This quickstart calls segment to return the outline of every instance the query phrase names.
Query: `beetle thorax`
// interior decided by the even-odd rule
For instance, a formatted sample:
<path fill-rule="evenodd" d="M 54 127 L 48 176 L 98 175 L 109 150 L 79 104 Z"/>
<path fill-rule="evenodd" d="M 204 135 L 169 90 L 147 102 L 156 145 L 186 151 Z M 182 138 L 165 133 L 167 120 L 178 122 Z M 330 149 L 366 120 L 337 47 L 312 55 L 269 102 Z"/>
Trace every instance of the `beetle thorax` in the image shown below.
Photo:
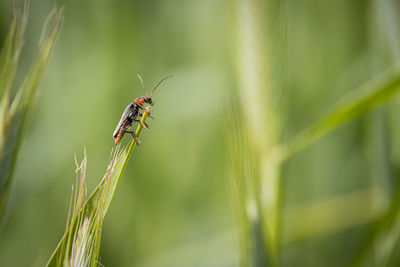
<path fill-rule="evenodd" d="M 135 104 L 143 104 L 145 101 L 144 97 L 138 97 L 140 98 L 136 98 L 134 101 Z"/>

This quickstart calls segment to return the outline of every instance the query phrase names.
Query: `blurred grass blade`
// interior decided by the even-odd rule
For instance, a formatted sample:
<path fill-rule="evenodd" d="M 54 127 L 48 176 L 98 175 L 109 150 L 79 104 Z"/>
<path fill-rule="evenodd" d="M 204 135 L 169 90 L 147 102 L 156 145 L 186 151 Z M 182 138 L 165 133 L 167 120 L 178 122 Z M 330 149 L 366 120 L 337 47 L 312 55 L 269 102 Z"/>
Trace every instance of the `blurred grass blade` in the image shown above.
<path fill-rule="evenodd" d="M 250 143 L 248 133 L 242 125 L 242 119 L 235 106 L 237 105 L 232 104 L 229 110 L 225 111 L 226 143 L 229 153 L 230 176 L 229 178 L 235 214 L 238 228 L 240 253 L 240 266 L 272 266 L 271 257 L 265 237 L 261 208 L 262 206 L 260 194 L 260 176 L 257 172 L 259 169 L 258 155 L 254 148 Z"/>
<path fill-rule="evenodd" d="M 375 186 L 358 190 L 327 198 L 328 199 L 315 202 L 297 203 L 284 209 L 284 224 L 283 228 L 285 229 L 282 239 L 282 244 L 286 245 L 308 239 L 330 235 L 354 227 L 367 224 L 381 216 L 385 212 L 386 206 L 384 203 L 385 193 L 380 187 Z"/>
<path fill-rule="evenodd" d="M 9 93 L 14 80 L 15 74 L 17 69 L 20 52 L 22 50 L 24 33 L 25 33 L 28 16 L 28 5 L 26 2 L 22 10 L 13 10 L 13 16 L 12 16 L 10 28 L 3 46 L 0 58 L 0 96 L 3 97 L 3 94 Z"/>
<path fill-rule="evenodd" d="M 338 126 L 359 116 L 367 112 L 378 105 L 394 96 L 400 89 L 400 63 L 397 63 L 358 89 L 352 91 L 336 104 L 330 112 L 320 119 L 310 127 L 299 134 L 290 140 L 285 144 L 281 145 L 274 150 L 273 157 L 279 160 L 285 160 L 294 154 L 306 148 L 325 135 L 330 132 Z"/>
<path fill-rule="evenodd" d="M 227 132 L 241 131 L 243 135 L 235 137 L 228 146 L 235 146 L 238 151 L 230 151 L 232 155 L 236 153 L 231 159 L 234 165 L 241 166 L 242 173 L 232 167 L 233 179 L 249 185 L 251 192 L 245 192 L 245 199 L 236 201 L 245 201 L 241 204 L 245 207 L 247 214 L 240 215 L 239 220 L 247 219 L 248 229 L 241 233 L 248 235 L 245 241 L 249 243 L 249 252 L 242 251 L 243 257 L 241 266 L 277 266 L 279 261 L 280 240 L 280 205 L 281 191 L 280 186 L 281 164 L 268 158 L 272 149 L 280 143 L 282 132 L 282 96 L 284 91 L 283 82 L 284 58 L 286 42 L 286 26 L 285 6 L 282 1 L 274 0 L 235 0 L 234 5 L 235 9 L 236 57 L 238 100 L 230 112 L 239 108 L 241 117 L 237 116 L 233 122 L 239 124 L 229 128 Z M 239 185 L 238 191 L 242 190 Z M 230 116 L 229 112 L 225 117 Z"/>
<path fill-rule="evenodd" d="M 114 153 L 103 178 L 87 200 L 84 203 L 84 182 L 85 176 L 83 172 L 86 168 L 86 160 L 85 158 L 77 170 L 81 177 L 79 187 L 75 192 L 74 203 L 72 210 L 72 214 L 67 221 L 67 225 L 66 230 L 62 238 L 47 264 L 47 266 L 98 266 L 98 257 L 100 246 L 102 223 L 106 214 L 134 147 L 137 145 L 134 139 L 125 147 L 122 152 L 116 151 Z M 139 124 L 135 134 L 139 136 L 143 126 Z M 144 112 L 141 121 L 145 122 L 148 113 Z"/>
<path fill-rule="evenodd" d="M 10 28 L 3 46 L 0 58 L 0 134 L 0 155 L 2 154 L 7 132 L 8 120 L 8 113 L 10 98 L 10 88 L 13 83 L 18 63 L 19 52 L 22 47 L 22 37 L 26 28 L 27 9 L 21 10 L 14 10 L 11 23 Z M 0 175 L 0 204 L 4 190 L 7 179 Z M 1 211 L 1 204 L 0 209 Z"/>
<path fill-rule="evenodd" d="M 0 204 L 0 215 L 2 213 L 9 189 L 11 180 L 19 149 L 27 119 L 28 114 L 30 114 L 35 102 L 35 98 L 44 69 L 48 61 L 56 39 L 61 24 L 62 10 L 57 10 L 54 12 L 53 27 L 44 42 L 40 44 L 39 50 L 35 60 L 23 82 L 19 88 L 16 95 L 11 104 L 9 97 L 11 88 L 13 84 L 19 56 L 22 45 L 22 38 L 25 30 L 27 18 L 27 4 L 21 13 L 14 12 L 14 16 L 11 26 L 10 32 L 7 37 L 1 60 L 2 64 L 1 69 L 0 80 L 2 96 L 0 103 Z"/>

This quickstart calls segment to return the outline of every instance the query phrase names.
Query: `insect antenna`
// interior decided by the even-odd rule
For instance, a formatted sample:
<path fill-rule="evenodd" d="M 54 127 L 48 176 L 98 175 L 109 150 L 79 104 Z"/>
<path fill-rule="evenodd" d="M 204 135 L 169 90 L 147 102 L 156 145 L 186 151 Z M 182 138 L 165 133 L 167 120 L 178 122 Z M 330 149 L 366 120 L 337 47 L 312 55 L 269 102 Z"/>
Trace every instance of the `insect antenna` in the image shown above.
<path fill-rule="evenodd" d="M 144 83 L 142 78 L 138 73 L 137 76 L 139 79 L 145 92 L 146 97 L 148 97 L 148 94 L 145 88 Z"/>
<path fill-rule="evenodd" d="M 153 93 L 160 84 L 167 79 L 171 77 L 173 77 L 173 75 L 169 75 L 165 77 L 159 81 L 159 82 L 155 87 L 151 93 L 150 96 L 151 98 Z"/>

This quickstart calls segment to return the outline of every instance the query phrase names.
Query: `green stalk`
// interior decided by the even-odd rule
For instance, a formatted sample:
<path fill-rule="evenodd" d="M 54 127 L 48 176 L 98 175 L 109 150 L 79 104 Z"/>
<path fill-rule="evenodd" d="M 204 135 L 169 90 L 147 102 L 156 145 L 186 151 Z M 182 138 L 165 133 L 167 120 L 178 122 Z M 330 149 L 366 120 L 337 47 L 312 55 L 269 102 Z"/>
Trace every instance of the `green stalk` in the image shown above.
<path fill-rule="evenodd" d="M 285 22 L 283 5 L 280 1 L 272 0 L 265 1 L 255 0 L 236 0 L 237 62 L 238 86 L 238 98 L 233 109 L 226 116 L 233 116 L 233 110 L 240 109 L 240 116 L 236 116 L 232 122 L 228 124 L 228 134 L 232 135 L 229 146 L 234 147 L 231 152 L 233 179 L 232 183 L 234 187 L 233 196 L 238 214 L 239 230 L 241 238 L 240 242 L 248 242 L 248 244 L 240 244 L 241 250 L 241 266 L 277 266 L 279 261 L 280 223 L 280 208 L 281 190 L 280 185 L 281 163 L 270 158 L 270 151 L 279 144 L 282 131 L 282 123 L 281 104 L 277 96 L 282 95 L 281 76 L 283 57 L 282 49 L 285 36 Z M 242 184 L 247 187 L 243 189 Z"/>
<path fill-rule="evenodd" d="M 102 223 L 111 203 L 128 162 L 132 152 L 137 143 L 135 139 L 132 139 L 122 152 L 116 151 L 114 157 L 108 167 L 105 175 L 86 201 L 80 205 L 78 204 L 74 206 L 71 219 L 68 223 L 64 234 L 48 262 L 46 266 L 62 266 L 66 263 L 70 262 L 72 251 L 75 251 L 74 246 L 76 239 L 82 232 L 87 233 L 91 233 L 90 235 L 94 240 L 81 249 L 87 252 L 86 259 L 90 266 L 97 266 L 100 246 L 100 242 Z M 143 127 L 140 123 L 136 130 L 136 136 L 139 137 Z M 144 123 L 149 114 L 148 112 L 144 111 L 141 121 Z M 92 219 L 93 216 L 97 218 Z"/>

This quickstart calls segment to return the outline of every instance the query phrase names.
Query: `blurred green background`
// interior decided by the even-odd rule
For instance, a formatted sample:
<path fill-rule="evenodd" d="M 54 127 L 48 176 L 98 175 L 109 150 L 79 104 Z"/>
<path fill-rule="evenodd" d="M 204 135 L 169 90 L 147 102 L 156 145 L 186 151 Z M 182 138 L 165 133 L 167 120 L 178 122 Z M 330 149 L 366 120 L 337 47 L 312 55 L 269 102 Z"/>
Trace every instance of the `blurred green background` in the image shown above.
<path fill-rule="evenodd" d="M 236 11 L 242 1 L 214 0 L 192 1 L 173 0 L 133 1 L 90 1 L 69 0 L 56 3 L 65 7 L 64 23 L 42 84 L 40 94 L 19 155 L 13 184 L 0 234 L 0 266 L 44 266 L 64 232 L 72 184 L 74 180 L 74 153 L 81 160 L 85 146 L 88 158 L 88 189 L 89 193 L 103 176 L 114 141 L 112 134 L 126 105 L 143 93 L 135 74 L 141 74 L 147 88 L 151 88 L 164 76 L 170 74 L 175 76 L 161 85 L 154 97 L 153 120 L 149 121 L 151 130 L 141 134 L 142 145 L 135 149 L 104 224 L 100 257 L 104 266 L 239 266 L 239 250 L 236 225 L 229 183 L 223 110 L 238 90 L 239 63 L 236 54 L 241 20 Z M 291 159 L 282 168 L 282 247 L 280 259 L 281 266 L 343 266 L 349 264 L 368 236 L 371 219 L 382 213 L 392 197 L 399 172 L 400 143 L 396 139 L 399 126 L 399 101 L 395 99 L 360 118 L 341 127 Z M 305 128 L 333 105 L 341 97 L 396 61 L 400 55 L 398 40 L 400 1 L 346 1 L 288 0 L 281 2 L 285 25 L 275 25 L 285 37 L 281 44 L 284 57 L 271 60 L 270 67 L 282 66 L 281 82 L 283 91 L 277 99 L 281 109 L 282 140 L 286 140 Z M 31 1 L 30 15 L 19 75 L 23 75 L 32 60 L 45 18 L 55 5 L 54 0 Z M 11 0 L 2 0 L 0 4 L 0 41 L 4 42 L 11 15 Z M 394 253 L 388 263 L 390 267 L 400 263 L 400 253 Z M 258 18 L 267 20 L 272 15 L 260 8 Z"/>

